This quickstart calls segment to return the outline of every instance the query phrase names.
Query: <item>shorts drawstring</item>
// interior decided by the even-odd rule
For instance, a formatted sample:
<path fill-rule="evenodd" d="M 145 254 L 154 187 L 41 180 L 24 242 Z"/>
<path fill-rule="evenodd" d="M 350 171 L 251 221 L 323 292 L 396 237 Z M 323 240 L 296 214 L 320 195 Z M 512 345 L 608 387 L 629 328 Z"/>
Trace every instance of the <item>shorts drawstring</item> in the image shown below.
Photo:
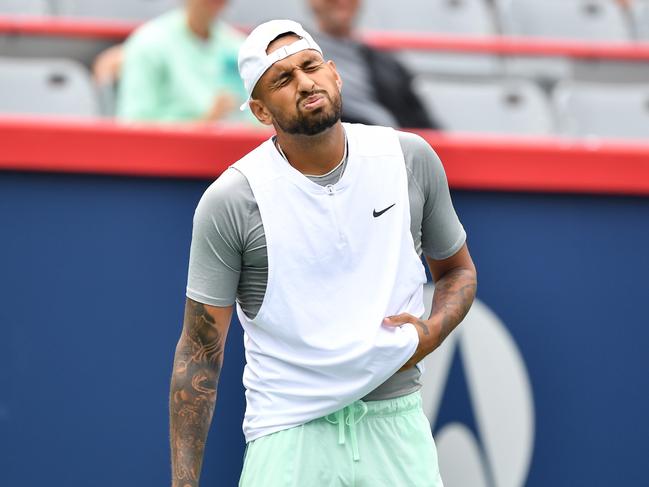
<path fill-rule="evenodd" d="M 356 424 L 361 421 L 368 411 L 368 407 L 364 402 L 359 400 L 344 408 L 326 416 L 325 419 L 332 424 L 338 424 L 338 428 L 339 438 L 338 443 L 341 445 L 345 443 L 345 423 L 349 428 L 350 435 L 353 457 L 353 461 L 359 461 L 360 457 L 356 432 Z M 356 409 L 359 406 L 361 410 L 360 415 L 356 418 Z M 345 417 L 345 412 L 348 415 Z"/>

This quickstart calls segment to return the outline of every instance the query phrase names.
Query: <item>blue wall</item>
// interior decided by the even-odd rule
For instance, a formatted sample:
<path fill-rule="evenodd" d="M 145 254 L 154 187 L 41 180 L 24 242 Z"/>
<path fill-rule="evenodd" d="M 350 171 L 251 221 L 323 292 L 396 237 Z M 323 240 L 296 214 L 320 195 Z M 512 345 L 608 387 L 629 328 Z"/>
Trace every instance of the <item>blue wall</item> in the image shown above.
<path fill-rule="evenodd" d="M 0 172 L 0 485 L 64 485 L 68 486 L 169 485 L 167 394 L 174 348 L 181 325 L 192 213 L 208 181 L 152 179 Z M 649 450 L 649 357 L 649 285 L 649 198 L 604 197 L 454 192 L 455 205 L 470 236 L 469 245 L 479 269 L 479 295 L 508 326 L 524 357 L 533 387 L 536 412 L 535 446 L 528 486 L 646 485 L 646 457 Z M 215 418 L 208 445 L 203 485 L 235 485 L 240 470 L 244 443 L 240 427 L 245 402 L 240 379 L 243 365 L 241 330 L 234 325 L 229 335 Z M 455 411 L 471 422 L 466 391 L 461 387 L 461 367 L 454 367 L 440 421 L 451 421 Z"/>
<path fill-rule="evenodd" d="M 562 486 L 647 485 L 646 465 L 649 452 L 649 296 L 649 198 L 602 197 L 461 192 L 454 195 L 455 206 L 467 228 L 470 248 L 479 270 L 479 297 L 492 308 L 508 327 L 524 358 L 532 384 L 536 413 L 535 448 L 527 486 Z M 466 392 L 457 390 L 461 374 L 452 375 L 446 407 L 440 420 L 452 421 L 452 414 L 467 410 Z"/>

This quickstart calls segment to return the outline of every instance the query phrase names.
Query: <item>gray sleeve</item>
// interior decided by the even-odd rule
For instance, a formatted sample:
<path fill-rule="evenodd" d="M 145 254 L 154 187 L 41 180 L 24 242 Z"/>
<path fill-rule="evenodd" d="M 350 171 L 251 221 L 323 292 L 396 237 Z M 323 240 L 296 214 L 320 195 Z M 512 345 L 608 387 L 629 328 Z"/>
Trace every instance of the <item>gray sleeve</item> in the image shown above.
<path fill-rule="evenodd" d="M 436 260 L 440 260 L 450 257 L 460 250 L 466 240 L 466 233 L 454 209 L 451 199 L 446 175 L 440 158 L 425 140 L 418 135 L 399 131 L 399 137 L 408 170 L 412 172 L 413 178 L 418 184 L 424 199 L 423 208 L 421 242 L 423 253 Z"/>
<path fill-rule="evenodd" d="M 205 192 L 197 206 L 194 216 L 186 295 L 193 300 L 206 304 L 223 307 L 234 305 L 242 266 L 242 258 L 245 242 L 247 214 L 249 210 L 247 192 L 251 192 L 247 181 L 243 175 L 235 169 L 230 168 L 223 173 Z"/>

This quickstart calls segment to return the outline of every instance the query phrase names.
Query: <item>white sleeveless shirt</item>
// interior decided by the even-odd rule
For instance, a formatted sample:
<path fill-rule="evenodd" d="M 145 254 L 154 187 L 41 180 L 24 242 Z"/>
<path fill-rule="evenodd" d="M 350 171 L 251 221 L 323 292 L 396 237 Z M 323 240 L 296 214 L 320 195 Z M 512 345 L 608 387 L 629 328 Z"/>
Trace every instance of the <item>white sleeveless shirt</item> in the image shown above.
<path fill-rule="evenodd" d="M 248 319 L 237 303 L 237 314 L 243 327 L 246 362 L 243 376 L 247 405 L 243 425 L 246 441 L 302 424 L 333 412 L 368 394 L 393 374 L 412 356 L 418 344 L 417 331 L 412 323 L 395 328 L 382 325 L 384 317 L 406 312 L 420 317 L 424 311 L 422 292 L 426 277 L 422 263 L 415 250 L 410 230 L 410 215 L 405 162 L 396 132 L 389 128 L 344 124 L 349 148 L 347 167 L 338 183 L 324 187 L 310 180 L 284 160 L 270 139 L 233 165 L 247 178 L 258 205 L 267 241 L 268 261 L 268 280 L 264 300 L 255 318 Z"/>

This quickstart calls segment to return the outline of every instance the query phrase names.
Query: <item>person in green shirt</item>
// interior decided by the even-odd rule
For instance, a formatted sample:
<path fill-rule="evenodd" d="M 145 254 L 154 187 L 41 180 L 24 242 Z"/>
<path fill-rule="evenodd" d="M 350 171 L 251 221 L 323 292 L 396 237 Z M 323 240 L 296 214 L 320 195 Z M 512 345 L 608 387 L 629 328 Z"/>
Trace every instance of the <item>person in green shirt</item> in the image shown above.
<path fill-rule="evenodd" d="M 123 48 L 117 98 L 117 118 L 124 121 L 198 122 L 202 121 L 255 122 L 249 113 L 239 111 L 237 107 L 248 98 L 239 76 L 237 64 L 238 49 L 243 40 L 243 35 L 218 18 L 227 0 L 185 0 L 184 8 L 172 10 L 140 26 L 126 41 Z"/>

